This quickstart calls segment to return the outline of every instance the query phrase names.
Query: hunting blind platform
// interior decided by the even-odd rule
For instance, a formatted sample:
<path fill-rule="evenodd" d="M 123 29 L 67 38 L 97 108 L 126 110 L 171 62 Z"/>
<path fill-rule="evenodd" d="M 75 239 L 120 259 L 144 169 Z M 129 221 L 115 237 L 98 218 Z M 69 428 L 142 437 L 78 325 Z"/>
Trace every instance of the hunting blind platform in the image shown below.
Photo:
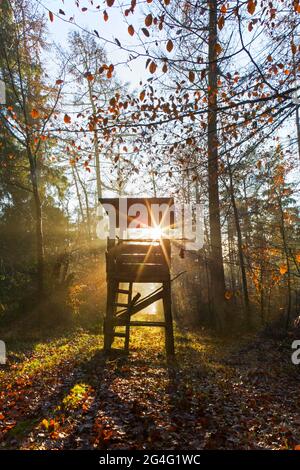
<path fill-rule="evenodd" d="M 174 202 L 172 198 L 100 198 L 99 200 L 109 218 L 109 228 L 110 234 L 107 240 L 106 262 L 107 284 L 107 298 L 106 315 L 104 321 L 104 350 L 110 352 L 115 338 L 124 338 L 124 352 L 129 353 L 130 328 L 139 326 L 160 327 L 165 327 L 165 344 L 167 356 L 174 356 L 174 343 L 171 301 L 171 280 L 170 275 L 171 253 L 171 246 L 170 239 L 164 237 L 162 233 L 174 224 Z M 131 317 L 161 299 L 163 300 L 164 321 L 133 321 Z M 134 283 L 158 283 L 162 286 L 142 299 L 140 292 L 133 296 L 133 287 Z M 128 228 L 138 232 L 150 233 L 150 237 L 144 238 L 128 238 Z M 120 301 L 120 296 L 125 297 L 127 301 Z"/>

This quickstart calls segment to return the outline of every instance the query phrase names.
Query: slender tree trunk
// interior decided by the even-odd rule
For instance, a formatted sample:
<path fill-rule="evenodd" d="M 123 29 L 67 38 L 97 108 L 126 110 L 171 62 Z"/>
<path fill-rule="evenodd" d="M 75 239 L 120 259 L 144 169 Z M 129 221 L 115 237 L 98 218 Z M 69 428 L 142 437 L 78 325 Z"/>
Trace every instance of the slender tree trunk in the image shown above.
<path fill-rule="evenodd" d="M 236 281 L 234 269 L 235 263 L 234 255 L 233 250 L 234 244 L 233 235 L 231 227 L 231 222 L 230 218 L 228 218 L 227 227 L 227 232 L 228 250 L 229 268 L 230 272 L 231 286 L 232 291 L 235 291 L 236 285 Z"/>
<path fill-rule="evenodd" d="M 35 220 L 36 242 L 37 271 L 37 293 L 40 299 L 44 292 L 44 242 L 43 233 L 42 212 L 42 208 L 38 185 L 37 174 L 37 170 L 36 163 L 31 151 L 29 144 L 27 146 L 27 154 L 30 167 L 30 176 L 32 187 L 35 210 Z"/>
<path fill-rule="evenodd" d="M 265 282 L 264 275 L 264 271 L 263 260 L 261 264 L 260 279 L 260 305 L 261 321 L 262 325 L 265 325 L 265 312 L 264 285 L 264 280 Z"/>
<path fill-rule="evenodd" d="M 75 169 L 77 177 L 83 191 L 85 200 L 86 208 L 87 227 L 88 237 L 91 238 L 91 221 L 89 204 L 88 195 L 85 185 L 81 179 L 79 174 L 77 166 L 75 164 Z"/>
<path fill-rule="evenodd" d="M 300 161 L 300 118 L 299 107 L 300 105 L 297 105 L 296 108 L 296 123 L 297 135 L 298 151 L 298 155 Z"/>
<path fill-rule="evenodd" d="M 286 330 L 288 327 L 290 322 L 291 310 L 291 305 L 292 301 L 291 294 L 291 277 L 290 268 L 289 251 L 287 242 L 286 238 L 285 227 L 284 218 L 284 214 L 282 206 L 281 198 L 279 195 L 277 198 L 280 211 L 280 222 L 281 220 L 280 229 L 282 237 L 284 251 L 285 255 L 287 271 L 287 280 L 288 296 L 288 300 L 286 314 Z"/>
<path fill-rule="evenodd" d="M 97 191 L 98 199 L 102 197 L 102 185 L 101 174 L 100 159 L 100 155 L 98 137 L 98 133 L 96 117 L 97 111 L 93 98 L 93 93 L 91 84 L 88 81 L 89 96 L 91 107 L 92 107 L 93 117 L 94 123 L 93 121 L 94 129 L 94 150 L 96 169 L 96 175 Z"/>
<path fill-rule="evenodd" d="M 228 157 L 227 159 L 229 176 L 230 190 L 230 194 L 231 202 L 233 209 L 235 224 L 236 229 L 237 233 L 238 251 L 239 261 L 241 271 L 244 301 L 245 309 L 246 319 L 248 326 L 251 326 L 251 319 L 250 304 L 249 299 L 247 278 L 245 265 L 243 251 L 243 246 L 241 229 L 238 211 L 235 198 L 233 183 L 232 173 L 230 163 Z"/>
<path fill-rule="evenodd" d="M 82 203 L 79 189 L 77 179 L 76 173 L 74 168 L 72 165 L 72 172 L 74 180 L 76 192 L 77 197 L 80 211 L 82 223 L 84 223 L 84 212 Z"/>
<path fill-rule="evenodd" d="M 217 38 L 217 0 L 211 0 L 209 3 L 209 59 L 208 82 L 208 182 L 209 204 L 210 239 L 211 249 L 211 260 L 210 264 L 212 287 L 214 294 L 214 312 L 219 328 L 224 327 L 224 302 L 225 282 L 222 249 L 220 212 L 219 190 L 218 185 L 218 145 L 217 122 L 217 56 L 216 52 Z"/>
<path fill-rule="evenodd" d="M 249 247 L 251 238 L 250 235 L 251 230 L 251 226 L 249 212 L 249 207 L 247 191 L 246 182 L 245 177 L 243 180 L 243 184 L 244 200 L 245 206 L 244 225 L 244 239 L 246 240 L 247 246 L 248 247 Z"/>
<path fill-rule="evenodd" d="M 299 101 L 300 97 L 297 96 L 297 101 L 295 115 L 295 120 L 297 137 L 298 153 L 299 161 L 300 159 L 300 117 L 299 108 L 300 106 Z M 293 69 L 294 77 L 297 84 L 297 65 L 295 60 L 295 56 L 293 53 Z M 292 41 L 294 44 L 294 34 L 292 34 Z"/>
<path fill-rule="evenodd" d="M 151 161 L 151 169 L 150 174 L 152 186 L 153 193 L 154 197 L 157 197 L 157 187 L 156 183 L 155 176 L 152 163 Z"/>

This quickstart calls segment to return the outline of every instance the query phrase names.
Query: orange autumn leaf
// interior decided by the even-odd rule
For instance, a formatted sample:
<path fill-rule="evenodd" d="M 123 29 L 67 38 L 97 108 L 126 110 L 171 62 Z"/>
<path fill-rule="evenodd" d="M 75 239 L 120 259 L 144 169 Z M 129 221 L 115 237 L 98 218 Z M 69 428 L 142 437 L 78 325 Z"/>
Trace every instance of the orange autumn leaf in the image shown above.
<path fill-rule="evenodd" d="M 225 294 L 224 295 L 226 300 L 230 300 L 232 297 L 233 293 L 230 291 L 225 291 Z"/>
<path fill-rule="evenodd" d="M 112 7 L 114 3 L 114 0 L 107 0 L 107 3 L 108 7 Z"/>
<path fill-rule="evenodd" d="M 227 12 L 227 8 L 225 4 L 224 3 L 221 7 L 220 12 L 221 10 L 221 13 L 225 14 Z"/>
<path fill-rule="evenodd" d="M 32 118 L 35 119 L 39 118 L 40 115 L 38 110 L 34 108 L 33 110 L 32 108 L 31 114 L 30 112 Z"/>
<path fill-rule="evenodd" d="M 1 412 L 0 415 L 0 420 L 4 420 L 4 416 Z"/>
<path fill-rule="evenodd" d="M 288 270 L 288 269 L 286 265 L 281 265 L 279 269 L 281 275 L 284 275 Z"/>
<path fill-rule="evenodd" d="M 191 70 L 190 72 L 189 70 L 189 74 L 188 78 L 189 76 L 189 81 L 192 82 L 194 82 L 195 78 L 195 73 Z"/>
<path fill-rule="evenodd" d="M 49 18 L 52 23 L 54 20 L 54 16 L 52 12 L 53 11 L 49 11 Z"/>
<path fill-rule="evenodd" d="M 128 28 L 128 32 L 132 37 L 134 35 L 135 31 L 133 26 L 131 25 L 130 24 Z"/>
<path fill-rule="evenodd" d="M 86 75 L 86 77 L 88 81 L 93 81 L 94 78 L 93 74 L 89 73 Z"/>
<path fill-rule="evenodd" d="M 218 26 L 219 30 L 222 30 L 223 26 L 224 28 L 225 20 L 223 15 L 219 17 L 218 22 Z"/>
<path fill-rule="evenodd" d="M 296 260 L 299 264 L 300 263 L 300 253 L 296 255 Z"/>
<path fill-rule="evenodd" d="M 107 22 L 109 18 L 108 13 L 107 14 L 106 9 L 103 13 L 103 17 L 105 22 Z"/>
<path fill-rule="evenodd" d="M 64 116 L 64 122 L 67 124 L 71 123 L 71 117 L 66 114 Z"/>
<path fill-rule="evenodd" d="M 47 430 L 49 426 L 49 423 L 47 419 L 43 419 L 41 423 L 41 426 Z"/>
<path fill-rule="evenodd" d="M 299 444 L 295 446 L 294 449 L 295 450 L 300 451 L 300 444 Z"/>
<path fill-rule="evenodd" d="M 172 51 L 173 47 L 173 42 L 170 40 L 168 40 L 166 47 L 167 51 L 170 52 Z"/>
<path fill-rule="evenodd" d="M 157 68 L 157 66 L 153 60 L 150 64 L 149 69 L 150 73 L 153 74 L 154 74 Z"/>
<path fill-rule="evenodd" d="M 249 0 L 247 5 L 247 9 L 250 15 L 254 14 L 256 8 L 256 4 L 255 4 L 254 0 Z"/>
<path fill-rule="evenodd" d="M 152 15 L 150 14 L 148 14 L 145 18 L 145 24 L 147 27 L 151 26 L 153 19 Z"/>
<path fill-rule="evenodd" d="M 218 56 L 222 51 L 222 48 L 220 44 L 217 43 L 215 47 L 215 51 Z"/>

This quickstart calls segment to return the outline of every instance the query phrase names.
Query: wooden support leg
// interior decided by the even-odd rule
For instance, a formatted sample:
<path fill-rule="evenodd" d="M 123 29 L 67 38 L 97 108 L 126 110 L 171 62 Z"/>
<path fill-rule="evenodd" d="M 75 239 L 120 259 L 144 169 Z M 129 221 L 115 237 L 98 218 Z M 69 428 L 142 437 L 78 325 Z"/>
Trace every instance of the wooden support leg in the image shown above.
<path fill-rule="evenodd" d="M 172 282 L 168 281 L 163 283 L 163 301 L 165 321 L 166 326 L 165 327 L 165 341 L 166 353 L 169 358 L 175 355 L 174 341 L 173 324 L 172 318 L 171 297 L 171 283 Z"/>
<path fill-rule="evenodd" d="M 125 340 L 125 345 L 124 347 L 127 354 L 129 353 L 129 349 L 130 333 L 130 318 L 131 320 L 130 312 L 130 308 L 129 310 L 126 319 L 126 324 L 125 335 L 126 333 Z M 131 281 L 129 284 L 128 301 L 128 305 L 130 305 L 132 301 L 132 292 L 133 284 Z"/>
<path fill-rule="evenodd" d="M 110 351 L 113 340 L 114 326 L 115 303 L 117 294 L 118 284 L 116 281 L 108 281 L 107 290 L 107 300 L 106 315 L 104 323 L 104 351 Z"/>

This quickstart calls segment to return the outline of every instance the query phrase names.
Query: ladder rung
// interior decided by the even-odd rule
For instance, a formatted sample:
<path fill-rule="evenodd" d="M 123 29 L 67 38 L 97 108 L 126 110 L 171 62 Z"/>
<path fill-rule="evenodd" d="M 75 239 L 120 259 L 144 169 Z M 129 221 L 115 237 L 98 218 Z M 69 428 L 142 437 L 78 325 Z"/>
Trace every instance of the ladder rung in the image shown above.
<path fill-rule="evenodd" d="M 166 326 L 165 322 L 153 321 L 132 321 L 131 323 L 130 321 L 130 326 L 142 326 L 159 327 L 164 327 Z"/>
<path fill-rule="evenodd" d="M 120 332 L 115 332 L 114 334 L 114 338 L 115 337 L 125 338 L 126 337 L 126 333 Z"/>
<path fill-rule="evenodd" d="M 128 294 L 131 292 L 129 290 L 123 289 L 117 289 L 117 292 L 123 294 Z"/>
<path fill-rule="evenodd" d="M 117 302 L 112 305 L 120 307 L 124 307 L 128 308 L 129 304 L 128 306 L 128 303 L 121 303 Z"/>
<path fill-rule="evenodd" d="M 165 327 L 166 325 L 166 323 L 165 322 L 153 321 L 131 321 L 129 325 L 132 326 L 141 326 L 160 327 Z M 114 321 L 114 325 L 117 326 L 127 326 L 126 321 L 125 323 L 124 319 L 119 319 L 117 317 Z"/>

